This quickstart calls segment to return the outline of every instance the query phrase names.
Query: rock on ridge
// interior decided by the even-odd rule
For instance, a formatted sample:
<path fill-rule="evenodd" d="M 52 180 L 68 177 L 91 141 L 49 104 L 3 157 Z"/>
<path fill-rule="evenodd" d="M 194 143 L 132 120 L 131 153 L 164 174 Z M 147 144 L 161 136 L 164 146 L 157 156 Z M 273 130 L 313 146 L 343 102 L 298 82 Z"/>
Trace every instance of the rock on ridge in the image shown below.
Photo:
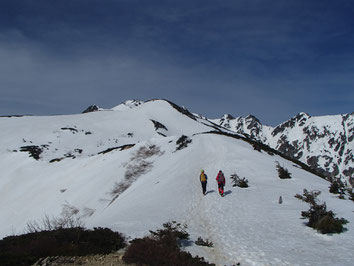
<path fill-rule="evenodd" d="M 92 105 L 90 106 L 83 111 L 82 113 L 86 113 L 98 111 L 101 109 L 99 106 L 95 105 Z"/>

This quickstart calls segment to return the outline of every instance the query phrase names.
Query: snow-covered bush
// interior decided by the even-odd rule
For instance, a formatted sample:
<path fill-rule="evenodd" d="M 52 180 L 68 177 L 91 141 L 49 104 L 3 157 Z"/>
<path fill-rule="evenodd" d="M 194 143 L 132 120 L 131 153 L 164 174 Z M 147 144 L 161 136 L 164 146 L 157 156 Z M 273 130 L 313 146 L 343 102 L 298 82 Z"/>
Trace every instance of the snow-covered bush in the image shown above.
<path fill-rule="evenodd" d="M 232 181 L 231 181 L 233 185 L 233 187 L 237 186 L 242 188 L 246 188 L 249 187 L 248 182 L 248 181 L 244 176 L 242 179 L 235 173 L 230 176 L 230 177 Z"/>
<path fill-rule="evenodd" d="M 349 222 L 343 218 L 335 218 L 335 214 L 331 211 L 327 211 L 326 203 L 319 204 L 317 197 L 322 192 L 318 191 L 314 191 L 308 192 L 305 188 L 302 195 L 296 193 L 295 197 L 305 202 L 309 203 L 310 207 L 309 211 L 303 211 L 301 214 L 303 218 L 309 219 L 307 226 L 311 227 L 317 230 L 323 234 L 332 233 L 340 233 L 345 230 L 343 225 Z"/>
<path fill-rule="evenodd" d="M 146 173 L 152 169 L 152 162 L 144 161 L 146 160 L 142 160 L 134 164 L 128 164 L 126 168 L 125 176 L 125 180 L 128 181 L 134 178 L 136 178 Z"/>
<path fill-rule="evenodd" d="M 163 153 L 158 146 L 154 145 L 146 145 L 148 146 L 143 146 L 141 147 L 134 153 L 132 159 L 131 157 L 131 161 L 135 161 L 139 160 L 146 159 L 155 155 L 162 155 Z"/>
<path fill-rule="evenodd" d="M 79 209 L 72 205 L 68 204 L 64 204 L 62 209 L 61 216 L 56 216 L 50 217 L 49 215 L 45 214 L 43 218 L 39 221 L 29 221 L 27 222 L 25 231 L 28 233 L 31 233 L 43 231 L 49 231 L 56 230 L 64 228 L 73 228 L 84 227 L 84 223 L 82 219 L 79 214 Z"/>
<path fill-rule="evenodd" d="M 146 159 L 155 155 L 162 155 L 163 153 L 158 146 L 154 145 L 146 145 L 148 146 L 143 146 L 133 153 L 133 155 L 130 160 L 130 163 L 127 164 L 126 169 L 123 180 L 119 182 L 115 182 L 113 187 L 109 194 L 113 197 L 110 204 L 121 194 L 127 189 L 142 175 L 150 171 L 153 166 L 152 162 L 146 160 Z"/>
<path fill-rule="evenodd" d="M 285 168 L 281 166 L 280 166 L 279 162 L 277 162 L 276 166 L 276 170 L 277 168 L 279 178 L 284 179 L 290 179 L 291 177 L 291 173 Z"/>
<path fill-rule="evenodd" d="M 116 198 L 127 189 L 129 188 L 131 184 L 127 182 L 115 182 L 113 187 L 111 191 L 110 192 L 110 193 L 114 200 Z"/>

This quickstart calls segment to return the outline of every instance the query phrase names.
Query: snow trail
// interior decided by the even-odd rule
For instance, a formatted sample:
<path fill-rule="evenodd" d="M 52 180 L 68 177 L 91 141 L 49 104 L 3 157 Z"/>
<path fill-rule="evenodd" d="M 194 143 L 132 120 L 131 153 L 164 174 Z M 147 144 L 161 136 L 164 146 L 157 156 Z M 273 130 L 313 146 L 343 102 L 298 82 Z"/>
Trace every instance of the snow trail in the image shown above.
<path fill-rule="evenodd" d="M 239 262 L 243 265 L 316 265 L 320 260 L 322 265 L 333 265 L 337 260 L 332 257 L 335 253 L 334 241 L 339 237 L 343 237 L 343 241 L 351 242 L 345 234 L 338 236 L 327 236 L 327 240 L 323 242 L 323 236 L 312 229 L 305 226 L 300 218 L 303 209 L 299 208 L 299 201 L 293 197 L 297 188 L 300 193 L 304 187 L 304 183 L 299 180 L 305 172 L 297 168 L 292 169 L 294 176 L 292 180 L 285 181 L 278 178 L 275 168 L 275 161 L 282 159 L 278 157 L 270 158 L 264 154 L 253 150 L 248 144 L 240 143 L 239 149 L 236 153 L 231 145 L 222 145 L 223 139 L 216 136 L 204 143 L 204 135 L 194 139 L 196 145 L 203 145 L 203 151 L 199 163 L 203 168 L 208 176 L 207 194 L 203 197 L 199 177 L 199 169 L 194 169 L 193 184 L 193 204 L 189 210 L 186 223 L 193 234 L 192 239 L 202 238 L 211 240 L 214 244 L 214 248 L 202 247 L 202 251 L 195 252 L 190 248 L 192 253 L 204 256 L 211 262 L 221 265 L 235 265 Z M 250 188 L 232 187 L 229 176 L 236 171 L 241 177 L 246 176 L 250 182 Z M 217 190 L 216 176 L 219 170 L 223 171 L 226 179 L 225 196 L 221 197 Z M 256 160 L 258 165 L 243 162 L 246 157 Z M 350 265 L 350 258 L 342 257 L 341 261 L 342 265 Z M 323 187 L 317 185 L 317 189 L 327 191 L 327 182 L 323 182 Z M 281 194 L 283 198 L 283 204 L 278 204 L 278 199 Z M 313 246 L 322 246 L 318 249 L 309 248 Z M 322 252 L 326 249 L 330 252 Z"/>

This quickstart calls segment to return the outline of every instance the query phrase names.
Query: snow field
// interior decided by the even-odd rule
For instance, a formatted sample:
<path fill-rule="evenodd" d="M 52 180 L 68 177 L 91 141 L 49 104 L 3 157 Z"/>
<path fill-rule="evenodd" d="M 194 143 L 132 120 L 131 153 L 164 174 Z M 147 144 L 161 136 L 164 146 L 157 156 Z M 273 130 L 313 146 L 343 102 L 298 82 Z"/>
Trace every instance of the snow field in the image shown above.
<path fill-rule="evenodd" d="M 351 265 L 354 260 L 352 249 L 354 245 L 354 223 L 353 202 L 341 200 L 328 192 L 329 183 L 297 167 L 280 157 L 257 151 L 248 143 L 229 137 L 211 134 L 194 134 L 212 130 L 205 120 L 193 120 L 181 114 L 164 101 L 154 101 L 139 105 L 120 106 L 107 111 L 71 116 L 4 118 L 0 119 L 0 150 L 0 237 L 22 232 L 29 220 L 39 220 L 46 214 L 60 217 L 64 204 L 78 209 L 88 227 L 108 227 L 123 233 L 130 238 L 141 237 L 153 230 L 161 228 L 163 223 L 173 220 L 187 224 L 193 242 L 200 236 L 213 242 L 214 248 L 201 247 L 194 244 L 185 248 L 195 255 L 203 256 L 208 260 L 219 265 L 231 265 L 239 262 L 243 265 Z M 322 191 L 319 200 L 326 201 L 328 209 L 349 221 L 348 231 L 338 235 L 322 235 L 304 225 L 304 220 L 300 220 L 301 212 L 308 209 L 308 205 L 295 198 L 295 194 L 302 193 L 304 189 Z M 138 164 L 132 159 L 139 147 L 145 147 L 157 145 L 163 153 L 144 159 L 152 164 L 151 170 L 137 177 L 135 182 L 110 204 L 113 197 L 110 193 L 117 182 L 123 182 L 128 164 Z M 12 152 L 21 146 L 30 145 L 30 140 L 35 146 L 52 142 L 49 150 L 44 151 L 42 160 L 36 161 L 25 152 Z M 215 178 L 218 170 L 223 170 L 226 178 L 225 197 L 221 198 L 218 194 Z M 241 177 L 249 179 L 249 188 L 243 189 L 231 186 L 229 176 L 235 172 Z M 47 162 L 79 147 L 83 148 L 83 153 L 74 159 L 66 158 L 59 162 Z M 291 172 L 292 180 L 279 180 L 275 166 L 277 161 Z M 208 194 L 203 196 L 199 179 L 200 169 L 204 169 L 208 176 Z M 176 141 L 183 133 L 193 140 L 186 148 L 176 152 Z M 107 148 L 120 146 L 126 144 L 137 144 L 129 149 L 96 155 Z M 168 128 L 162 132 L 168 137 L 159 136 L 150 119 L 156 120 Z M 74 134 L 61 127 L 77 127 L 79 132 Z M 279 195 L 283 197 L 283 204 L 278 204 Z M 85 215 L 85 210 L 93 211 L 91 216 Z M 85 135 L 85 131 L 91 131 L 91 135 Z M 126 135 L 133 132 L 132 138 Z"/>

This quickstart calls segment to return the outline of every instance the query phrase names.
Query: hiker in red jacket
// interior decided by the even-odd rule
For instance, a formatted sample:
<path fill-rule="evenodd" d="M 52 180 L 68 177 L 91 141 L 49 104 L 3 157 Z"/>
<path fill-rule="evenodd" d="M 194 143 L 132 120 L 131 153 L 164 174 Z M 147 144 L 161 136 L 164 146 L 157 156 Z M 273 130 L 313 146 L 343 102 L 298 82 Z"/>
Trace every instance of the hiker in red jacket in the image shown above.
<path fill-rule="evenodd" d="M 218 182 L 218 186 L 219 194 L 222 196 L 224 196 L 224 190 L 225 182 L 225 178 L 223 172 L 220 170 L 216 178 L 217 184 Z"/>

